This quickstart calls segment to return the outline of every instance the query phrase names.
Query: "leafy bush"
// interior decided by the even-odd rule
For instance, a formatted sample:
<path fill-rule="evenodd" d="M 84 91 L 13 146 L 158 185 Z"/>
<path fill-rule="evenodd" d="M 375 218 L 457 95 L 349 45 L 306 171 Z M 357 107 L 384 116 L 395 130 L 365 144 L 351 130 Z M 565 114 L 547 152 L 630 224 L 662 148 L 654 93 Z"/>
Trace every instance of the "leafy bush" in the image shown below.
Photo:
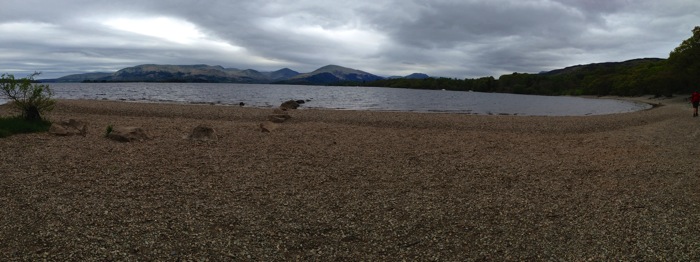
<path fill-rule="evenodd" d="M 42 120 L 41 113 L 52 110 L 55 102 L 52 98 L 51 100 L 52 93 L 48 85 L 45 85 L 34 83 L 34 77 L 40 73 L 34 73 L 25 78 L 17 79 L 11 74 L 3 74 L 0 78 L 0 94 L 10 100 L 12 104 L 22 112 L 22 119 L 33 121 Z"/>
<path fill-rule="evenodd" d="M 109 136 L 109 134 L 111 134 L 113 130 L 113 126 L 111 124 L 107 126 L 105 133 L 105 137 Z"/>
<path fill-rule="evenodd" d="M 43 132 L 47 131 L 51 125 L 50 121 L 40 120 L 27 120 L 21 117 L 6 117 L 4 118 L 0 118 L 0 138 L 7 137 L 13 134 L 26 133 Z"/>

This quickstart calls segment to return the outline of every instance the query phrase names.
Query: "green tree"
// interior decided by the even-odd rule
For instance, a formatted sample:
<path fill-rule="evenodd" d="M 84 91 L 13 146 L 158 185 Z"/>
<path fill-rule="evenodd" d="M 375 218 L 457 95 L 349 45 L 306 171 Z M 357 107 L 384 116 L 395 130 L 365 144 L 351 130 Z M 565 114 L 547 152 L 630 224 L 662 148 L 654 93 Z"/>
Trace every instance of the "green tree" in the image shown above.
<path fill-rule="evenodd" d="M 681 76 L 684 82 L 686 87 L 690 87 L 692 85 L 700 85 L 698 82 L 700 79 L 700 26 L 696 26 L 692 31 L 693 35 L 684 41 L 670 53 L 668 61 L 669 64 L 673 70 L 675 72 Z"/>
<path fill-rule="evenodd" d="M 12 101 L 13 105 L 22 112 L 22 118 L 32 121 L 37 120 L 42 120 L 42 113 L 52 110 L 55 102 L 51 97 L 52 96 L 52 92 L 48 85 L 39 84 L 34 82 L 34 77 L 40 74 L 36 72 L 25 78 L 17 79 L 11 74 L 3 74 L 0 78 L 0 94 Z"/>

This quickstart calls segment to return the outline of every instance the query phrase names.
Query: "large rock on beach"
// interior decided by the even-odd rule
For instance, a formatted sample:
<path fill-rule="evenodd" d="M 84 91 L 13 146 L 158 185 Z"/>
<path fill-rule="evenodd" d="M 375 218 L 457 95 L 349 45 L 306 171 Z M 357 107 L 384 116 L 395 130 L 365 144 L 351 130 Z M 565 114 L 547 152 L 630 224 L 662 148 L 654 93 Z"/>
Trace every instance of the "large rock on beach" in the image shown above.
<path fill-rule="evenodd" d="M 188 138 L 194 140 L 207 141 L 211 141 L 219 139 L 213 127 L 206 125 L 202 124 L 194 128 Z"/>
<path fill-rule="evenodd" d="M 283 102 L 280 106 L 280 108 L 284 110 L 289 109 L 296 109 L 299 107 L 299 103 L 297 101 L 293 100 L 289 100 L 285 102 Z"/>
<path fill-rule="evenodd" d="M 108 138 L 116 141 L 123 142 L 141 141 L 150 139 L 143 129 L 138 127 L 115 127 L 107 136 Z"/>
<path fill-rule="evenodd" d="M 77 135 L 86 136 L 87 130 L 87 125 L 83 122 L 78 120 L 72 119 L 68 119 L 70 120 L 57 122 L 53 122 L 49 130 L 49 133 L 60 136 L 70 136 Z"/>

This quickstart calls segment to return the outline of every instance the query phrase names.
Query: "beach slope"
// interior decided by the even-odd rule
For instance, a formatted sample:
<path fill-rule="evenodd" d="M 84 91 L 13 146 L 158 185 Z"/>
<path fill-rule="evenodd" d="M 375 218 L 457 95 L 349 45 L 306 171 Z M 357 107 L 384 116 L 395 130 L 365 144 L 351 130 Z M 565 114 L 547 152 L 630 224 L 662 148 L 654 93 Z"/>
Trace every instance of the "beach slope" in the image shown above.
<path fill-rule="evenodd" d="M 700 118 L 692 118 L 691 108 L 679 98 L 651 101 L 664 104 L 653 109 L 623 114 L 570 117 L 488 116 L 449 114 L 298 109 L 290 112 L 292 118 L 266 133 L 259 129 L 273 109 L 224 106 L 60 100 L 49 117 L 53 121 L 76 119 L 87 123 L 87 136 L 55 136 L 47 133 L 15 135 L 0 141 L 0 261 L 135 260 L 287 261 L 292 260 L 342 261 L 433 260 L 438 261 L 505 260 L 700 260 Z M 149 140 L 123 143 L 104 138 L 107 127 L 139 126 L 150 136 Z M 185 138 L 201 123 L 215 128 L 218 141 L 196 141 Z M 0 115 L 13 114 L 7 106 L 1 106 Z"/>

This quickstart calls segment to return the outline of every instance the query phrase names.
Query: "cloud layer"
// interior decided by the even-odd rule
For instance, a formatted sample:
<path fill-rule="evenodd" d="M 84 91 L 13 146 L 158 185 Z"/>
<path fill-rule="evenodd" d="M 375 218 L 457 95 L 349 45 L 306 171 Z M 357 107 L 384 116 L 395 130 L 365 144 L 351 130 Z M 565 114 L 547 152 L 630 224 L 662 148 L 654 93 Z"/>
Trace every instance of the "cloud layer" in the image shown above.
<path fill-rule="evenodd" d="M 270 71 L 287 67 L 304 73 L 328 64 L 336 64 L 386 76 L 422 72 L 430 75 L 460 78 L 492 76 L 515 72 L 538 72 L 579 64 L 616 61 L 647 57 L 666 58 L 671 50 L 691 35 L 691 30 L 700 20 L 700 1 L 694 0 L 444 0 L 425 1 L 413 0 L 332 1 L 310 0 L 284 1 L 277 0 L 243 1 L 215 0 L 202 1 L 178 0 L 170 1 L 128 0 L 124 1 L 78 0 L 55 1 L 31 0 L 11 0 L 3 2 L 0 16 L 0 72 L 23 76 L 35 71 L 43 71 L 42 78 L 51 78 L 76 73 L 99 71 L 115 71 L 121 68 L 141 64 L 208 64 L 234 68 Z"/>

